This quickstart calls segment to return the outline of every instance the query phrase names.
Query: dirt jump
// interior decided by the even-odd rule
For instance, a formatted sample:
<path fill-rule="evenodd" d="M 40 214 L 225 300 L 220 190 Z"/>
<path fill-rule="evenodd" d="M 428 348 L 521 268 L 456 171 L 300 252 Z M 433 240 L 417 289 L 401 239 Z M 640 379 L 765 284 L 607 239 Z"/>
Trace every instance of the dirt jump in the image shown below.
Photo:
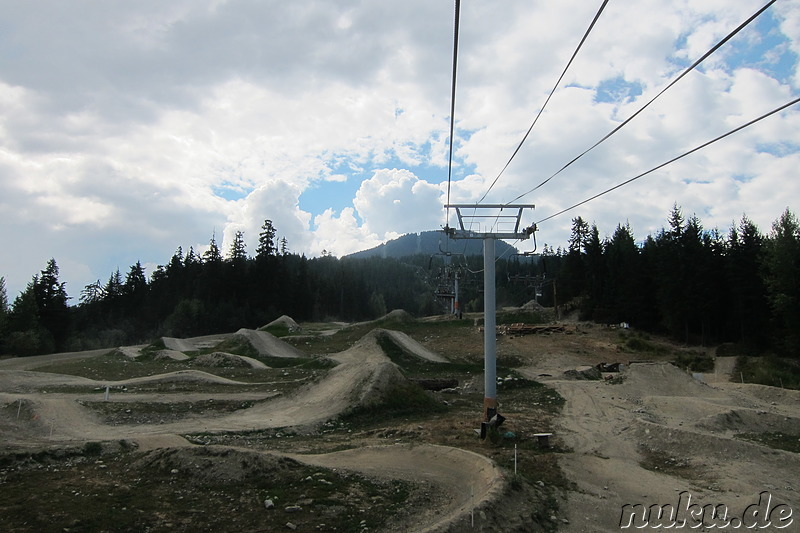
<path fill-rule="evenodd" d="M 577 486 L 567 497 L 568 522 L 560 530 L 574 533 L 611 532 L 626 528 L 679 526 L 687 515 L 677 513 L 683 505 L 722 505 L 727 517 L 707 511 L 704 519 L 707 527 L 732 528 L 764 499 L 760 494 L 767 492 L 774 506 L 783 505 L 800 510 L 800 462 L 796 453 L 768 448 L 733 437 L 738 434 L 757 431 L 783 431 L 796 434 L 800 424 L 798 409 L 800 398 L 798 391 L 783 391 L 781 403 L 759 399 L 760 391 L 769 387 L 721 382 L 706 384 L 668 363 L 632 364 L 620 377 L 620 384 L 601 381 L 549 380 L 548 384 L 555 387 L 567 401 L 558 432 L 573 452 L 562 456 L 560 463 L 566 474 Z M 666 517 L 658 518 L 648 511 L 652 505 L 667 510 Z M 705 531 L 700 520 L 693 521 L 690 516 L 686 526 Z M 671 521 L 668 514 L 673 507 L 679 520 Z M 776 512 L 773 516 L 773 527 L 779 525 Z"/>
<path fill-rule="evenodd" d="M 173 393 L 169 395 L 119 392 L 133 386 L 194 382 L 233 388 L 255 384 L 236 381 L 198 370 L 188 370 L 113 381 L 29 370 L 59 359 L 53 356 L 29 357 L 22 366 L 17 360 L 0 361 L 0 429 L 8 445 L 18 448 L 63 445 L 93 441 L 116 441 L 133 443 L 140 451 L 193 446 L 180 435 L 199 431 L 204 433 L 254 431 L 275 427 L 302 431 L 327 422 L 350 410 L 378 404 L 406 379 L 376 343 L 378 336 L 387 333 L 373 331 L 348 349 L 329 358 L 338 363 L 321 378 L 285 394 L 261 393 Z M 292 455 L 295 460 L 311 465 L 360 472 L 373 477 L 406 480 L 430 485 L 436 504 L 394 523 L 395 531 L 427 531 L 446 530 L 472 510 L 495 498 L 504 485 L 503 473 L 489 459 L 475 453 L 450 447 L 422 445 L 372 447 L 326 454 Z M 252 406 L 226 414 L 188 414 L 168 423 L 108 424 L 90 407 L 100 402 L 96 389 L 106 389 L 105 405 L 123 401 L 133 411 L 139 401 L 147 404 L 233 400 L 250 401 Z M 264 332 L 241 330 L 235 335 L 246 339 L 262 354 L 272 357 L 292 357 L 305 354 Z M 445 361 L 403 334 L 388 333 L 407 350 L 416 351 L 421 359 Z M 171 348 L 194 350 L 195 346 L 191 340 L 164 339 Z M 70 392 L 76 389 L 93 392 Z M 95 352 L 85 357 L 98 357 Z"/>
<path fill-rule="evenodd" d="M 800 391 L 730 382 L 731 360 L 717 358 L 717 372 L 694 375 L 663 360 L 630 363 L 640 355 L 620 351 L 617 333 L 587 326 L 564 333 L 498 339 L 499 365 L 511 360 L 517 374 L 539 382 L 517 394 L 513 404 L 501 385 L 498 395 L 510 427 L 538 428 L 546 422 L 539 400 L 531 400 L 543 384 L 558 392 L 564 403 L 546 426 L 552 449 L 524 448 L 524 460 L 541 459 L 552 478 L 563 477 L 562 483 L 551 488 L 534 477 L 523 482 L 514 476 L 507 450 L 479 444 L 470 421 L 432 417 L 392 420 L 389 427 L 360 429 L 351 436 L 342 415 L 374 412 L 389 400 L 396 401 L 409 382 L 403 369 L 394 363 L 384 341 L 388 339 L 418 366 L 450 369 L 453 354 L 469 353 L 481 344 L 478 331 L 458 330 L 441 356 L 442 339 L 379 329 L 354 337 L 343 349 L 315 357 L 266 332 L 250 330 L 196 339 L 163 339 L 163 346 L 188 358 L 158 357 L 142 347 L 0 360 L 0 431 L 3 451 L 13 456 L 23 449 L 61 454 L 102 442 L 104 447 L 131 447 L 137 454 L 125 468 L 146 473 L 132 480 L 105 480 L 103 472 L 109 465 L 100 455 L 85 474 L 110 492 L 154 478 L 167 488 L 180 479 L 203 486 L 229 483 L 234 494 L 255 476 L 297 486 L 298 502 L 283 502 L 280 489 L 247 489 L 247 500 L 216 502 L 238 508 L 254 506 L 263 514 L 273 505 L 291 519 L 267 526 L 236 527 L 232 522 L 219 530 L 289 530 L 329 530 L 340 519 L 352 520 L 352 531 L 561 531 L 569 533 L 617 532 L 621 529 L 689 528 L 699 531 L 754 528 L 767 531 L 798 531 L 800 503 L 800 461 L 798 453 L 760 442 L 764 435 L 800 441 Z M 153 373 L 105 380 L 101 372 L 75 375 L 57 369 L 84 361 L 94 369 L 146 367 Z M 399 495 L 406 499 L 385 512 L 391 518 L 376 529 L 369 527 L 370 506 L 380 507 Z M 219 342 L 232 340 L 248 345 L 251 358 L 214 349 Z M 439 402 L 454 405 L 469 393 L 463 385 L 440 395 Z M 249 438 L 290 443 L 278 449 L 246 446 Z M 156 530 L 193 530 L 191 512 L 181 526 L 165 521 Z M 625 359 L 620 372 L 599 372 L 596 364 Z M 376 482 L 368 488 L 346 485 L 357 475 Z M 310 366 L 284 370 L 279 363 L 298 358 Z M 410 320 L 397 312 L 368 327 L 389 327 L 385 320 Z M 339 503 L 350 498 L 364 503 L 345 512 Z M 308 496 L 323 489 L 339 491 L 335 504 L 330 494 Z M 0 469 L 0 482 L 12 475 L 12 469 Z M 324 507 L 331 515 L 311 515 L 311 510 Z M 482 376 L 471 373 L 469 379 L 482 384 Z"/>

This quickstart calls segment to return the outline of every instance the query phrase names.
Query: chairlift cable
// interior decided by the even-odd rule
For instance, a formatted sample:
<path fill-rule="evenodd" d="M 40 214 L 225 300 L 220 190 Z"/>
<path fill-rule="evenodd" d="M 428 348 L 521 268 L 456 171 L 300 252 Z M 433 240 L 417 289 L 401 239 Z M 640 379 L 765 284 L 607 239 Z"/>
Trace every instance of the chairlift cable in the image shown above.
<path fill-rule="evenodd" d="M 643 111 L 658 98 L 711 55 L 754 20 L 773 4 L 778 0 L 771 0 L 725 37 L 716 44 L 664 88 L 650 100 L 624 121 L 590 147 L 570 161 L 549 177 L 528 191 L 518 196 L 508 203 L 512 203 L 535 191 L 547 183 L 582 157 L 612 136 L 625 126 Z"/>
<path fill-rule="evenodd" d="M 563 214 L 617 189 L 649 174 L 723 139 L 764 119 L 796 104 L 800 101 L 799 97 L 742 125 L 696 147 L 653 168 L 580 202 L 536 222 L 537 225 Z"/>
<path fill-rule="evenodd" d="M 445 226 L 449 226 L 449 216 L 450 194 L 452 174 L 453 149 L 454 141 L 454 125 L 456 92 L 457 70 L 458 46 L 459 31 L 460 11 L 460 0 L 455 0 L 454 30 L 453 49 L 452 72 L 451 94 L 449 144 L 448 174 L 447 191 L 447 201 Z"/>
<path fill-rule="evenodd" d="M 562 80 L 599 18 L 606 6 L 609 0 L 604 0 L 567 64 L 558 79 L 544 103 L 536 115 L 531 125 L 505 165 L 478 202 L 479 204 L 484 200 L 520 150 L 527 139 Z"/>

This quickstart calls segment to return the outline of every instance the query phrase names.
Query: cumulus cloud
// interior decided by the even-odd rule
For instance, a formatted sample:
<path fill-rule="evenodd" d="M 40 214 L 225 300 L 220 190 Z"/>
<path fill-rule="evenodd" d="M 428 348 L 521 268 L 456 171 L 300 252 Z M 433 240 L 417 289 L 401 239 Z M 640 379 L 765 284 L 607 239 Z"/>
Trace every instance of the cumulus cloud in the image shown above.
<path fill-rule="evenodd" d="M 451 3 L 414 0 L 400 3 L 312 0 L 299 3 L 253 0 L 148 1 L 91 5 L 53 1 L 35 3 L 6 2 L 0 5 L 3 34 L 0 59 L 0 220 L 4 248 L 15 251 L 0 258 L 0 275 L 6 276 L 11 297 L 53 256 L 76 295 L 82 285 L 140 260 L 148 265 L 166 261 L 178 245 L 204 247 L 213 232 L 226 249 L 235 231 L 244 230 L 249 252 L 254 254 L 261 225 L 269 217 L 294 252 L 346 254 L 404 233 L 435 229 L 445 222 L 453 15 Z M 647 0 L 633 4 L 610 3 L 531 135 L 485 200 L 504 203 L 531 189 L 630 115 L 685 67 L 762 5 L 714 0 L 700 2 Z M 534 217 L 543 218 L 648 169 L 791 99 L 800 85 L 800 4 L 795 0 L 776 3 L 753 28 L 722 49 L 614 137 L 521 201 L 538 204 Z M 487 191 L 530 125 L 598 7 L 582 1 L 544 2 L 478 0 L 462 7 L 451 202 L 474 203 Z M 609 231 L 627 218 L 640 238 L 662 225 L 674 201 L 702 217 L 706 227 L 726 226 L 745 212 L 765 229 L 798 193 L 796 189 L 798 110 L 791 109 L 713 147 L 542 225 L 540 239 L 555 244 L 566 242 L 571 216 L 580 215 Z M 314 210 L 302 210 L 299 199 L 314 194 L 340 194 L 313 202 Z M 768 65 L 749 56 L 769 57 Z"/>
<path fill-rule="evenodd" d="M 384 169 L 374 173 L 373 177 L 363 181 L 353 202 L 368 231 L 384 238 L 388 236 L 396 236 L 425 229 L 437 229 L 443 222 L 442 210 L 443 202 L 440 187 L 417 177 L 408 170 Z"/>
<path fill-rule="evenodd" d="M 326 252 L 336 256 L 342 256 L 357 251 L 374 247 L 382 242 L 380 238 L 358 223 L 353 207 L 346 207 L 338 215 L 331 209 L 327 209 L 322 213 L 314 218 L 314 240 L 311 250 L 316 255 Z"/>

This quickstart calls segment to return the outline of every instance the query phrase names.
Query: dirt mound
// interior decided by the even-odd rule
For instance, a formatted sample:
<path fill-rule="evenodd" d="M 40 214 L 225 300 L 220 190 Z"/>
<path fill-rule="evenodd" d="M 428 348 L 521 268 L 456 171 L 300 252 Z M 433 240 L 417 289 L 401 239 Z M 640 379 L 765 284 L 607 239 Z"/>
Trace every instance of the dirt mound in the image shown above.
<path fill-rule="evenodd" d="M 99 381 L 84 377 L 62 374 L 56 374 L 31 371 L 10 371 L 0 370 L 0 398 L 3 394 L 20 393 L 29 393 L 44 388 L 55 385 L 72 386 L 87 386 L 89 387 L 101 385 Z"/>
<path fill-rule="evenodd" d="M 726 385 L 726 389 L 746 393 L 749 397 L 753 397 L 763 402 L 772 403 L 794 405 L 800 405 L 800 390 L 784 389 L 765 385 L 755 384 L 749 384 L 731 383 Z"/>
<path fill-rule="evenodd" d="M 602 379 L 602 375 L 600 371 L 595 367 L 590 367 L 586 368 L 576 369 L 571 369 L 564 372 L 564 376 L 566 379 L 585 380 L 598 380 Z"/>
<path fill-rule="evenodd" d="M 275 320 L 267 324 L 264 328 L 276 327 L 279 326 L 286 327 L 291 332 L 295 332 L 300 330 L 300 328 L 296 321 L 287 315 L 283 315 Z"/>
<path fill-rule="evenodd" d="M 141 346 L 128 346 L 126 347 L 120 347 L 116 349 L 113 353 L 115 355 L 120 355 L 131 359 L 135 359 L 141 356 Z"/>
<path fill-rule="evenodd" d="M 257 351 L 260 356 L 288 358 L 303 358 L 308 356 L 298 349 L 282 341 L 268 332 L 252 330 L 243 328 L 236 332 L 234 337 L 240 340 L 248 343 Z"/>
<path fill-rule="evenodd" d="M 523 304 L 520 308 L 521 310 L 530 311 L 540 311 L 546 309 L 535 300 L 531 300 Z"/>
<path fill-rule="evenodd" d="M 299 464 L 293 459 L 226 447 L 204 446 L 197 447 L 163 448 L 147 452 L 133 465 L 142 476 L 146 476 L 148 472 L 159 474 L 170 474 L 181 477 L 185 483 L 187 477 L 200 486 L 215 486 L 219 484 L 242 483 L 266 477 L 274 478 L 278 483 L 283 475 Z"/>
<path fill-rule="evenodd" d="M 46 434 L 46 420 L 43 419 L 37 409 L 36 403 L 30 400 L 21 398 L 13 401 L 8 401 L 0 406 L 0 432 L 3 436 L 3 441 L 0 448 L 9 445 L 13 445 L 17 439 L 24 438 L 33 435 L 39 435 Z"/>
<path fill-rule="evenodd" d="M 358 398 L 353 407 L 369 407 L 382 404 L 390 394 L 398 388 L 409 383 L 407 379 L 401 373 L 396 365 L 390 362 L 385 362 L 377 365 L 362 385 L 361 390 L 357 392 Z"/>
<path fill-rule="evenodd" d="M 653 363 L 631 363 L 627 372 L 625 372 L 626 380 L 622 386 L 626 391 L 642 396 L 687 396 L 691 397 L 702 396 L 718 396 L 717 392 L 707 385 L 695 379 L 688 373 L 669 363 L 663 362 Z"/>
<path fill-rule="evenodd" d="M 361 407 L 368 407 L 381 404 L 389 394 L 396 390 L 398 386 L 409 383 L 396 366 L 383 352 L 377 342 L 378 333 L 374 330 L 358 341 L 349 349 L 331 357 L 339 363 L 321 382 L 299 390 L 293 396 L 302 402 L 298 406 L 305 406 L 308 413 L 308 408 L 323 402 L 333 416 Z"/>
<path fill-rule="evenodd" d="M 415 319 L 406 311 L 401 309 L 397 309 L 391 311 L 382 317 L 376 320 L 376 322 L 391 321 L 404 322 L 411 322 Z"/>
<path fill-rule="evenodd" d="M 744 433 L 779 432 L 791 435 L 800 435 L 800 419 L 793 417 L 787 417 L 761 410 L 745 409 L 730 409 L 723 412 L 700 419 L 695 423 L 695 427 L 713 431 L 731 431 L 737 433 Z"/>
<path fill-rule="evenodd" d="M 168 337 L 162 337 L 161 339 L 166 349 L 172 350 L 180 352 L 186 352 L 197 351 L 197 349 L 193 343 L 188 340 Z"/>
<path fill-rule="evenodd" d="M 183 370 L 157 375 L 140 377 L 117 381 L 104 382 L 111 386 L 118 385 L 131 385 L 149 383 L 191 382 L 215 383 L 220 384 L 243 384 L 241 382 L 225 378 L 201 371 L 195 370 Z M 101 383 L 99 380 L 94 382 Z"/>
<path fill-rule="evenodd" d="M 213 352 L 208 354 L 204 354 L 194 359 L 193 363 L 198 366 L 224 368 L 259 368 L 263 369 L 268 367 L 261 362 L 252 358 L 224 352 Z"/>
<path fill-rule="evenodd" d="M 165 360 L 167 359 L 179 361 L 184 361 L 189 359 L 189 356 L 182 352 L 178 351 L 165 349 L 158 351 L 155 355 L 155 360 Z"/>
<path fill-rule="evenodd" d="M 416 357 L 434 362 L 440 362 L 444 363 L 449 362 L 446 358 L 436 353 L 429 350 L 406 334 L 398 331 L 382 329 L 376 329 L 376 335 L 388 338 L 405 352 Z"/>

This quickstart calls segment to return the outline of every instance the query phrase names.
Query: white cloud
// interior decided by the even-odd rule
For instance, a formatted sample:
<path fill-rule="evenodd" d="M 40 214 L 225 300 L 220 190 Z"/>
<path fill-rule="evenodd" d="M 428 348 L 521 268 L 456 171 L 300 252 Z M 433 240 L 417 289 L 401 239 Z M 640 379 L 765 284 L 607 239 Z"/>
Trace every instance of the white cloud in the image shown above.
<path fill-rule="evenodd" d="M 328 209 L 314 218 L 314 241 L 311 250 L 316 256 L 324 251 L 329 252 L 336 256 L 341 256 L 361 250 L 372 248 L 382 242 L 378 236 L 368 231 L 365 227 L 358 224 L 353 208 L 347 207 L 337 216 L 332 209 Z"/>
<path fill-rule="evenodd" d="M 417 0 L 399 3 L 314 0 L 290 3 L 273 0 L 146 1 L 87 6 L 50 0 L 36 3 L 7 2 L 0 5 L 4 29 L 0 54 L 0 240 L 15 253 L 0 257 L 0 274 L 7 277 L 11 297 L 54 256 L 75 295 L 83 285 L 136 262 L 163 264 L 179 245 L 205 246 L 213 230 L 226 248 L 235 230 L 243 229 L 252 255 L 263 220 L 270 217 L 292 251 L 315 254 L 325 249 L 342 255 L 403 233 L 437 228 L 444 223 L 452 50 L 452 3 Z M 617 125 L 710 46 L 762 6 L 757 2 L 647 0 L 635 3 L 610 3 L 528 140 L 486 200 L 505 202 L 532 188 Z M 450 193 L 452 203 L 472 203 L 482 196 L 519 143 L 598 7 L 579 0 L 548 2 L 478 0 L 462 6 L 456 120 L 455 158 Z M 635 175 L 790 99 L 800 85 L 797 56 L 785 55 L 781 80 L 735 54 L 764 40 L 760 29 L 736 38 L 737 47 L 726 46 L 620 132 L 522 202 L 538 204 L 534 215 L 540 219 Z M 541 226 L 539 242 L 565 243 L 572 216 L 580 215 L 609 232 L 628 218 L 638 238 L 663 225 L 674 201 L 701 216 L 706 227 L 725 226 L 746 212 L 764 229 L 797 199 L 798 111 L 793 109 Z M 769 9 L 781 26 L 766 28 L 783 39 L 778 46 L 800 54 L 800 1 L 784 0 Z M 613 80 L 642 88 L 643 94 L 623 101 L 598 102 L 598 85 Z M 323 198 L 312 213 L 300 208 L 299 197 L 344 190 L 351 197 Z"/>
<path fill-rule="evenodd" d="M 385 169 L 374 173 L 373 177 L 363 181 L 353 202 L 366 230 L 383 238 L 387 234 L 398 235 L 429 229 L 436 229 L 444 223 L 442 207 L 443 203 L 440 187 L 422 180 L 407 170 Z"/>

